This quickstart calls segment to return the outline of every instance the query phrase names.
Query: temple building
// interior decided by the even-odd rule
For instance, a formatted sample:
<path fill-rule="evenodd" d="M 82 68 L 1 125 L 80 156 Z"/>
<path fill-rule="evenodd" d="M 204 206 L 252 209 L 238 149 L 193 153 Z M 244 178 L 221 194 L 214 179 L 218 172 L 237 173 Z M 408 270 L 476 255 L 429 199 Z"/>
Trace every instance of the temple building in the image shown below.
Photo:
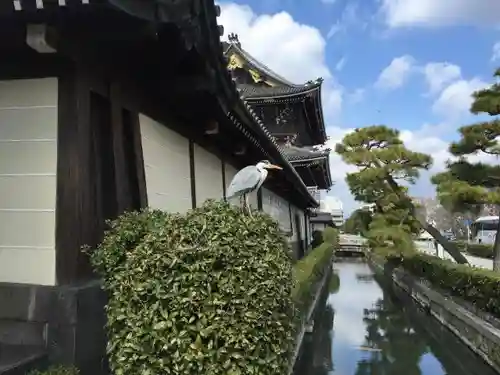
<path fill-rule="evenodd" d="M 306 253 L 311 236 L 310 212 L 319 206 L 314 190 L 331 187 L 327 151 L 317 147 L 326 141 L 320 97 L 321 80 L 297 86 L 291 84 L 259 65 L 250 65 L 261 77 L 244 81 L 245 69 L 228 69 L 228 47 L 238 52 L 234 37 L 229 45 L 221 43 L 224 28 L 216 23 L 221 9 L 209 0 L 1 0 L 0 5 L 0 215 L 0 374 L 21 374 L 32 368 L 50 363 L 76 364 L 83 375 L 106 374 L 104 295 L 81 246 L 95 247 L 102 238 L 107 219 L 112 219 L 124 212 L 149 207 L 170 212 L 183 212 L 200 205 L 208 198 L 225 199 L 227 186 L 239 169 L 262 160 L 268 160 L 283 167 L 282 171 L 271 174 L 262 189 L 251 197 L 253 206 L 268 213 L 276 219 L 289 241 L 293 256 L 298 259 Z"/>
<path fill-rule="evenodd" d="M 224 45 L 225 53 L 228 59 L 228 68 L 237 85 L 238 90 L 254 111 L 275 140 L 285 156 L 295 168 L 298 173 L 307 186 L 321 190 L 329 190 L 332 185 L 329 162 L 330 150 L 323 146 L 327 140 L 321 101 L 321 88 L 323 80 L 321 78 L 301 84 L 295 84 L 282 77 L 254 58 L 243 48 L 237 35 L 230 34 L 228 40 Z"/>

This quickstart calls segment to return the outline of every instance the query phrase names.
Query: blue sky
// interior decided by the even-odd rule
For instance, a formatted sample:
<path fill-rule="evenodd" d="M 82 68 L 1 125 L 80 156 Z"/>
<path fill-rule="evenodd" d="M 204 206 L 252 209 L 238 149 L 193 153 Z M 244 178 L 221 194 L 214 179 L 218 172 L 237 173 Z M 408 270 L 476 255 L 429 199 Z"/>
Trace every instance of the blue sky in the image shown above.
<path fill-rule="evenodd" d="M 493 0 L 447 0 L 445 5 L 443 0 L 236 0 L 222 3 L 221 21 L 226 33 L 237 32 L 244 48 L 277 72 L 298 83 L 321 76 L 325 77 L 323 101 L 328 133 L 332 137 L 328 146 L 334 146 L 349 129 L 376 124 L 384 124 L 401 130 L 405 141 L 411 149 L 431 154 L 436 161 L 431 174 L 440 170 L 449 156 L 446 150 L 448 142 L 457 137 L 457 127 L 479 120 L 468 114 L 471 92 L 492 82 L 492 73 L 500 62 L 500 42 L 495 57 L 495 44 L 500 41 L 500 2 Z M 342 164 L 337 155 L 331 155 L 332 171 L 336 184 L 329 194 L 340 197 L 348 213 L 358 206 L 352 199 L 343 180 L 346 172 L 353 170 Z M 429 181 L 430 174 L 425 174 L 411 191 L 418 196 L 434 196 L 434 190 Z"/>

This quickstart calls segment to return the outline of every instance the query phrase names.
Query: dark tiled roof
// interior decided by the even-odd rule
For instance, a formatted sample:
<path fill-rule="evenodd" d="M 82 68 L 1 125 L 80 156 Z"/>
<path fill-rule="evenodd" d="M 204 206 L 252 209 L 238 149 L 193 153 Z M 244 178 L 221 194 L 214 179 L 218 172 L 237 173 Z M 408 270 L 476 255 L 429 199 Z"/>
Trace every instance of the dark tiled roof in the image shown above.
<path fill-rule="evenodd" d="M 307 93 L 318 89 L 320 85 L 317 83 L 312 83 L 299 86 L 278 86 L 272 87 L 260 85 L 244 84 L 238 84 L 238 89 L 241 90 L 242 96 L 248 99 L 270 98 L 282 96 L 289 96 Z"/>
<path fill-rule="evenodd" d="M 318 212 L 316 215 L 311 217 L 311 222 L 322 223 L 329 223 L 333 222 L 333 218 L 331 214 L 332 213 L 324 212 Z"/>
<path fill-rule="evenodd" d="M 283 152 L 288 160 L 293 163 L 294 162 L 304 161 L 317 159 L 321 159 L 326 158 L 329 154 L 331 150 L 329 149 L 320 150 L 316 150 L 311 147 L 301 147 L 291 145 L 282 147 Z"/>

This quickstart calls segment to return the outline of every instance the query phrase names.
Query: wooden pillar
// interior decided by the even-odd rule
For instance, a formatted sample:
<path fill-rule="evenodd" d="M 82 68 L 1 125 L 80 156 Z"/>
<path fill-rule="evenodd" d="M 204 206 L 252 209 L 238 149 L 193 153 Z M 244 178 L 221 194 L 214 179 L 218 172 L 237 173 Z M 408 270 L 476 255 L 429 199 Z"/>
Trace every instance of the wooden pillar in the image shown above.
<path fill-rule="evenodd" d="M 257 202 L 258 210 L 261 211 L 263 210 L 263 197 L 262 188 L 260 188 L 257 192 Z"/>
<path fill-rule="evenodd" d="M 112 141 L 115 171 L 114 176 L 115 180 L 116 192 L 117 210 L 119 214 L 132 208 L 133 205 L 132 200 L 131 184 L 127 183 L 129 179 L 125 154 L 125 142 L 127 141 L 124 137 L 124 122 L 123 109 L 120 98 L 120 86 L 116 83 L 111 83 L 110 86 L 109 94 L 111 102 L 111 109 L 112 115 L 111 119 Z"/>
<path fill-rule="evenodd" d="M 191 192 L 192 208 L 196 208 L 197 206 L 196 193 L 196 187 L 195 166 L 194 144 L 193 140 L 189 140 L 189 152 L 190 170 Z"/>
<path fill-rule="evenodd" d="M 115 218 L 125 211 L 139 209 L 147 206 L 146 185 L 138 113 L 123 106 L 120 94 L 121 89 L 117 84 L 107 85 L 104 80 L 98 80 L 85 73 L 84 69 L 77 69 L 73 67 L 65 70 L 59 78 L 58 161 L 57 172 L 56 237 L 56 278 L 58 284 L 66 284 L 85 280 L 94 277 L 87 255 L 80 250 L 84 244 L 94 248 L 102 239 L 106 220 Z"/>
<path fill-rule="evenodd" d="M 126 211 L 135 210 L 142 208 L 147 207 L 147 196 L 140 129 L 139 116 L 135 109 L 128 108 L 121 95 L 125 90 L 119 83 L 113 82 L 110 86 L 110 98 L 112 109 L 112 128 L 114 163 L 117 207 L 117 213 L 120 214 Z"/>
<path fill-rule="evenodd" d="M 223 199 L 226 200 L 227 194 L 227 190 L 226 183 L 227 185 L 226 176 L 226 165 L 221 155 L 221 165 L 222 183 L 223 195 Z"/>
<path fill-rule="evenodd" d="M 76 73 L 75 67 L 67 66 L 61 73 L 59 80 L 58 125 L 58 141 L 56 220 L 56 279 L 58 284 L 66 284 L 91 275 L 91 268 L 87 258 L 81 251 L 81 246 L 86 244 L 93 246 L 98 242 L 100 229 L 99 215 L 96 204 L 97 197 L 96 178 L 97 173 L 94 155 L 94 146 L 92 130 L 90 124 L 90 99 L 88 85 L 83 77 Z"/>

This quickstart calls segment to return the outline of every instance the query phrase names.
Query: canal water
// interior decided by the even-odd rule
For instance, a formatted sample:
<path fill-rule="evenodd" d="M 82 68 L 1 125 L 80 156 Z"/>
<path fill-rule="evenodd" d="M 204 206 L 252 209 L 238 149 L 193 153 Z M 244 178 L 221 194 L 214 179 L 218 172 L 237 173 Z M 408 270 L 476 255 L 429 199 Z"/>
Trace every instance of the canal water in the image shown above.
<path fill-rule="evenodd" d="M 410 302 L 405 304 L 397 299 L 390 285 L 386 284 L 383 277 L 375 276 L 367 264 L 358 262 L 344 262 L 334 264 L 335 273 L 330 282 L 328 296 L 317 316 L 314 333 L 308 336 L 299 365 L 295 372 L 296 375 L 492 375 L 497 374 L 462 344 L 458 339 Z"/>

